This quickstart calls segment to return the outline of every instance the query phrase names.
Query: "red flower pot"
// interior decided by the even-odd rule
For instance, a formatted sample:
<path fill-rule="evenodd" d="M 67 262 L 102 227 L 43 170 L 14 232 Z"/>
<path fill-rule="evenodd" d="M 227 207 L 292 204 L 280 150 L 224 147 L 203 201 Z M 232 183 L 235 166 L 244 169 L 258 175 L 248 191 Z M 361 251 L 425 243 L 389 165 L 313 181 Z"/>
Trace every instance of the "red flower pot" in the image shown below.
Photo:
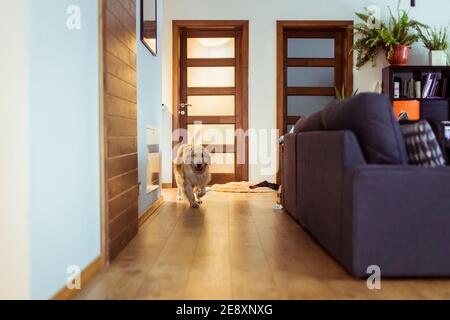
<path fill-rule="evenodd" d="M 386 57 L 388 61 L 391 65 L 407 65 L 409 60 L 411 47 L 409 46 L 399 45 L 395 45 L 390 55 L 388 49 L 386 49 Z"/>

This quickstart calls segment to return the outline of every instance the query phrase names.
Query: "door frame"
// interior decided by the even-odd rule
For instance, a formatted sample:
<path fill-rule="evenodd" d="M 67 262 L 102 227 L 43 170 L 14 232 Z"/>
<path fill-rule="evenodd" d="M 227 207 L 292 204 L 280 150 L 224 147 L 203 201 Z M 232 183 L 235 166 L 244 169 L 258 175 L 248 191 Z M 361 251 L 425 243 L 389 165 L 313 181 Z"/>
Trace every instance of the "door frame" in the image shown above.
<path fill-rule="evenodd" d="M 180 101 L 180 34 L 182 30 L 197 30 L 201 29 L 208 30 L 240 30 L 242 33 L 241 46 L 242 50 L 241 65 L 242 72 L 241 76 L 243 80 L 241 94 L 241 114 L 235 117 L 241 121 L 241 129 L 247 132 L 248 128 L 248 80 L 249 58 L 249 20 L 173 20 L 172 25 L 172 117 L 172 131 L 179 129 L 179 121 L 178 108 Z M 248 180 L 249 172 L 248 155 L 249 157 L 248 136 L 245 136 L 245 163 L 242 164 L 240 172 L 236 172 L 236 178 L 244 181 Z M 179 143 L 172 138 L 172 150 Z M 172 173 L 172 186 L 176 188 L 176 182 Z M 176 156 L 172 153 L 172 159 Z"/>
<path fill-rule="evenodd" d="M 284 55 L 285 51 L 285 47 L 284 34 L 286 30 L 310 31 L 319 29 L 324 30 L 332 30 L 341 29 L 345 31 L 344 35 L 344 51 L 348 52 L 347 63 L 343 67 L 345 89 L 347 97 L 353 93 L 353 27 L 354 21 L 350 20 L 281 20 L 277 22 L 277 98 L 277 127 L 280 137 L 283 133 L 287 116 L 285 108 L 285 93 L 287 88 L 285 86 L 285 71 L 286 63 Z M 281 183 L 281 167 L 282 151 L 280 147 L 278 154 L 278 159 L 279 169 L 277 173 L 277 183 Z"/>

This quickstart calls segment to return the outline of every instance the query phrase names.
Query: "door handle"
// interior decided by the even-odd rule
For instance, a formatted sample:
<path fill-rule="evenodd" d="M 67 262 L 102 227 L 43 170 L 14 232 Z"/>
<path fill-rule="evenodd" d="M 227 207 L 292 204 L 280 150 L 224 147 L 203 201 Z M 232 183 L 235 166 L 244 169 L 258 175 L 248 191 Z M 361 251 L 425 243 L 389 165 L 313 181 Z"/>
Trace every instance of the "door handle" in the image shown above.
<path fill-rule="evenodd" d="M 180 107 L 179 114 L 183 116 L 187 114 L 186 113 L 185 109 L 188 107 L 192 107 L 192 105 L 190 104 L 185 103 L 181 103 L 179 109 Z"/>

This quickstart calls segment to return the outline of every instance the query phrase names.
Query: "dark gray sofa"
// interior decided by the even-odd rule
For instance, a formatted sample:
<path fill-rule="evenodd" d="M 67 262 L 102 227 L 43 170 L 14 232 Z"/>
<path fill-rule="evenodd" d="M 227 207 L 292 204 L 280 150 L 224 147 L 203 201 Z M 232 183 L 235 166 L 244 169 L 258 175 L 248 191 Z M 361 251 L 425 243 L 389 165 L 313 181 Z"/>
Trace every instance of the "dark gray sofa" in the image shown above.
<path fill-rule="evenodd" d="M 354 98 L 327 106 L 323 111 L 304 120 L 295 128 L 296 132 L 285 137 L 282 180 L 283 189 L 282 202 L 287 211 L 316 238 L 318 242 L 354 276 L 361 277 L 367 276 L 367 266 L 379 265 L 383 277 L 450 276 L 450 168 L 427 169 L 408 165 L 404 142 L 387 97 L 374 94 L 361 94 Z"/>

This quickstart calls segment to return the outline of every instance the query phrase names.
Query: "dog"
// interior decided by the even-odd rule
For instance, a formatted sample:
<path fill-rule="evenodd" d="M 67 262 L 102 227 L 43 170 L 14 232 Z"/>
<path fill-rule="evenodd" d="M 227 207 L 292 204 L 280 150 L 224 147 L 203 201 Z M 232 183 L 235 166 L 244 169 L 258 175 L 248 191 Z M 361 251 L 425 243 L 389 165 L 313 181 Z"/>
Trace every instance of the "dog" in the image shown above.
<path fill-rule="evenodd" d="M 183 200 L 183 194 L 185 195 L 192 208 L 198 208 L 202 202 L 201 199 L 206 193 L 206 187 L 211 179 L 209 168 L 211 161 L 211 156 L 207 149 L 202 146 L 182 145 L 179 149 L 174 162 L 174 174 L 178 188 L 177 201 Z"/>

